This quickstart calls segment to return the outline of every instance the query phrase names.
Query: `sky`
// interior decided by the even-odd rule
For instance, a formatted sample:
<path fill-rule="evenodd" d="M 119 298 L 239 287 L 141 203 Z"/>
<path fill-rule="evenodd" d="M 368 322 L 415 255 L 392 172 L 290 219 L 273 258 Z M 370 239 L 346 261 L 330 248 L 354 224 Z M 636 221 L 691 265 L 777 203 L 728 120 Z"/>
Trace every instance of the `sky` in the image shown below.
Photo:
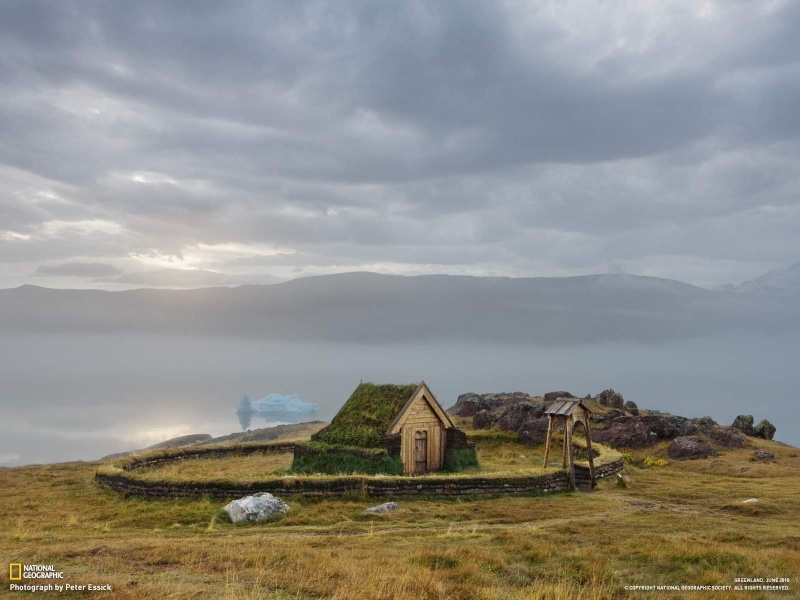
<path fill-rule="evenodd" d="M 503 276 L 553 276 L 617 272 L 673 278 L 704 286 L 741 282 L 800 259 L 800 2 L 686 2 L 682 0 L 492 2 L 114 2 L 25 0 L 0 3 L 0 288 L 29 284 L 66 288 L 192 287 L 272 282 L 310 275 L 362 270 L 400 274 L 438 273 Z"/>

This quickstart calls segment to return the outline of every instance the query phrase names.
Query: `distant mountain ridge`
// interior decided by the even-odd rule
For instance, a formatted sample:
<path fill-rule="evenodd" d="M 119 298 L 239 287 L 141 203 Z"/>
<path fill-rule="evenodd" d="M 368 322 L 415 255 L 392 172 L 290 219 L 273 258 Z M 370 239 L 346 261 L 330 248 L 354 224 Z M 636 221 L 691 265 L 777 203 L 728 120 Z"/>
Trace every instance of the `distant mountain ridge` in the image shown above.
<path fill-rule="evenodd" d="M 763 275 L 755 279 L 746 281 L 738 285 L 727 284 L 716 289 L 722 291 L 727 291 L 739 293 L 748 293 L 774 295 L 786 296 L 791 295 L 800 295 L 800 262 L 797 262 L 784 269 L 774 269 Z"/>
<path fill-rule="evenodd" d="M 309 439 L 311 435 L 327 425 L 327 422 L 315 420 L 314 421 L 292 424 L 286 424 L 234 433 L 214 438 L 209 434 L 192 434 L 176 437 L 138 450 L 116 453 L 105 456 L 99 460 L 111 460 L 151 451 L 190 446 L 202 446 L 225 443 L 238 443 L 276 441 L 289 441 Z"/>
<path fill-rule="evenodd" d="M 278 284 L 186 290 L 137 290 L 113 292 L 89 290 L 58 290 L 27 286 L 0 291 L 0 332 L 83 333 L 144 332 L 166 334 L 241 337 L 316 342 L 398 343 L 443 340 L 483 342 L 555 344 L 592 343 L 602 341 L 661 341 L 736 330 L 782 333 L 800 329 L 800 310 L 793 298 L 707 290 L 673 280 L 622 274 L 595 275 L 557 278 L 507 278 L 434 275 L 409 277 L 358 272 L 298 279 Z"/>

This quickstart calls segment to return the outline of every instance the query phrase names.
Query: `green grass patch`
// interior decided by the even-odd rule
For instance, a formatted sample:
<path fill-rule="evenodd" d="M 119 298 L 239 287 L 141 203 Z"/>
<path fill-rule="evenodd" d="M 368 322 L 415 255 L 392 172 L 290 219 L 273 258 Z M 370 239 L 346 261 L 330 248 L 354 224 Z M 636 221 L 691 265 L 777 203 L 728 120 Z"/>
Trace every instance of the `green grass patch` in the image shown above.
<path fill-rule="evenodd" d="M 446 450 L 444 459 L 443 470 L 449 472 L 457 472 L 469 469 L 479 469 L 479 463 L 477 453 L 474 447 L 473 448 L 453 449 Z"/>
<path fill-rule="evenodd" d="M 404 471 L 403 465 L 399 456 L 391 456 L 385 451 L 376 453 L 372 456 L 364 456 L 345 450 L 324 449 L 320 450 L 311 450 L 294 459 L 291 469 L 291 473 L 300 474 L 363 474 L 374 475 L 378 474 L 397 475 L 402 475 Z"/>
<path fill-rule="evenodd" d="M 401 385 L 378 385 L 368 382 L 359 385 L 328 426 L 312 436 L 312 440 L 326 443 L 371 448 L 377 448 L 382 445 L 383 437 L 389 426 L 417 388 L 417 384 Z"/>

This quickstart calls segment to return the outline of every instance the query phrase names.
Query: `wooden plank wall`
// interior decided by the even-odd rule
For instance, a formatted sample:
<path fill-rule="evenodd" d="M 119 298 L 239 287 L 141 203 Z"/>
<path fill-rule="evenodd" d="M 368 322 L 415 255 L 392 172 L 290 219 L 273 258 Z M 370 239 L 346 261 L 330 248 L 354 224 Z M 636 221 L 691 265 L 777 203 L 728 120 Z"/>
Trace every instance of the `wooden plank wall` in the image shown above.
<path fill-rule="evenodd" d="M 428 471 L 439 470 L 443 464 L 446 437 L 443 434 L 440 420 L 424 398 L 421 396 L 409 407 L 407 416 L 402 427 L 402 441 L 401 454 L 406 474 L 414 473 L 415 464 L 414 457 L 415 435 L 416 431 L 426 431 L 428 439 Z"/>

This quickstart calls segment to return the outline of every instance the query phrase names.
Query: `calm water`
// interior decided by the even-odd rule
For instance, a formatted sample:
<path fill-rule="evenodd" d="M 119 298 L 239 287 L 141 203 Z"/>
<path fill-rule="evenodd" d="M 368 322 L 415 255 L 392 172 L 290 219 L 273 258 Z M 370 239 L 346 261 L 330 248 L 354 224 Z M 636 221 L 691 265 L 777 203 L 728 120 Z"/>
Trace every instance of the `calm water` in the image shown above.
<path fill-rule="evenodd" d="M 235 408 L 244 393 L 255 399 L 272 392 L 298 394 L 302 400 L 320 404 L 319 419 L 330 419 L 361 379 L 379 382 L 416 382 L 424 378 L 443 405 L 450 406 L 461 392 L 523 391 L 537 394 L 563 388 L 579 396 L 612 387 L 644 408 L 655 408 L 691 417 L 708 415 L 726 425 L 739 413 L 753 414 L 757 421 L 766 417 L 778 426 L 777 439 L 800 446 L 800 409 L 795 396 L 800 387 L 800 371 L 797 367 L 799 336 L 760 338 L 727 336 L 653 345 L 617 344 L 555 347 L 465 344 L 386 345 L 307 344 L 213 338 L 122 335 L 62 335 L 3 336 L 0 348 L 0 466 L 97 458 L 109 453 L 135 449 L 186 433 L 221 435 L 242 430 Z M 271 424 L 254 417 L 252 428 Z"/>

